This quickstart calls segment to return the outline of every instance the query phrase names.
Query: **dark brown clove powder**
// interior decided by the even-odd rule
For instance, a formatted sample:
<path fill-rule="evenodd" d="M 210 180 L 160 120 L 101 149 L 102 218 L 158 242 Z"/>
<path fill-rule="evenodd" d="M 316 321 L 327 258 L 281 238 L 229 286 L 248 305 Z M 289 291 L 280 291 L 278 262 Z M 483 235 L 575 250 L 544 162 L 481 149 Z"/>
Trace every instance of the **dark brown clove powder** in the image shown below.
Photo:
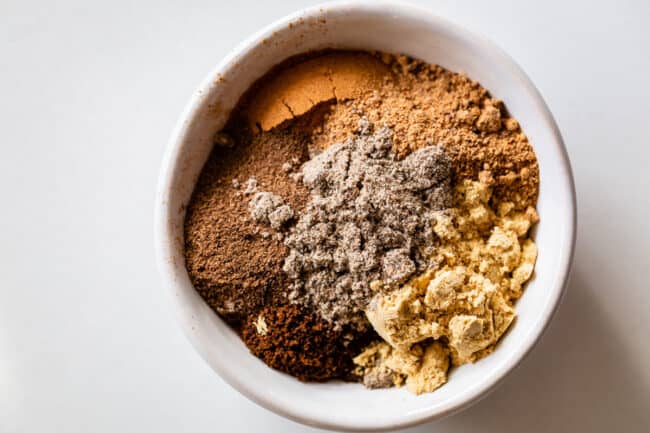
<path fill-rule="evenodd" d="M 350 373 L 353 367 L 352 357 L 359 353 L 363 346 L 377 336 L 371 331 L 351 341 L 345 338 L 349 333 L 344 330 L 335 331 L 331 325 L 317 315 L 303 311 L 296 304 L 277 307 L 267 307 L 261 310 L 257 316 L 250 316 L 243 326 L 241 332 L 243 340 L 253 353 L 271 367 L 290 374 L 303 381 L 323 381 L 331 379 L 350 379 Z"/>

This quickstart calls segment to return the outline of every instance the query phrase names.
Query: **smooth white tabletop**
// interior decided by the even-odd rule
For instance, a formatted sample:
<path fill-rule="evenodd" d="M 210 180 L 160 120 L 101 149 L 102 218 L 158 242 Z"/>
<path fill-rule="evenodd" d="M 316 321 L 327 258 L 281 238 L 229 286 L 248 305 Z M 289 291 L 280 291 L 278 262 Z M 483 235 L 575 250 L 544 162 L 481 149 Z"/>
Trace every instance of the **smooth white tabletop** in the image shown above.
<path fill-rule="evenodd" d="M 203 76 L 241 39 L 281 16 L 313 2 L 207 1 L 88 2 L 0 1 L 0 197 L 4 200 L 0 217 L 0 432 L 285 432 L 316 431 L 283 419 L 254 405 L 221 381 L 195 353 L 176 326 L 162 294 L 154 261 L 152 236 L 153 201 L 159 163 L 174 122 Z M 650 272 L 650 55 L 650 3 L 643 0 L 623 2 L 564 1 L 524 2 L 500 0 L 465 2 L 447 1 L 425 2 L 433 11 L 489 36 L 517 60 L 543 93 L 564 135 L 576 178 L 579 210 L 578 242 L 572 281 L 560 311 L 541 343 L 500 388 L 470 409 L 442 421 L 407 430 L 411 432 L 645 432 L 650 424 L 650 281 L 644 272 Z"/>

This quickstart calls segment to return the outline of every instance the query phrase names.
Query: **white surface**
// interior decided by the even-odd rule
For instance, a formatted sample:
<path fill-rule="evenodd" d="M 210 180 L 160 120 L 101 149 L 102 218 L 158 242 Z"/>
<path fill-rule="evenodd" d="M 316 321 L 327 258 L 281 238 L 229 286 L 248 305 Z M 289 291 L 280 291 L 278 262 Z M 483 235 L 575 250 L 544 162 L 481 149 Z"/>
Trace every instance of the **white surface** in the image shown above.
<path fill-rule="evenodd" d="M 565 289 L 575 238 L 575 199 L 569 166 L 557 127 L 535 88 L 511 59 L 488 41 L 429 13 L 426 9 L 372 1 L 338 3 L 305 10 L 274 23 L 240 45 L 208 75 L 180 119 L 163 160 L 157 200 L 155 230 L 158 261 L 166 288 L 180 324 L 198 352 L 225 381 L 266 408 L 312 426 L 370 431 L 408 426 L 449 415 L 481 397 L 518 364 L 539 338 L 556 309 Z M 456 71 L 463 71 L 480 82 L 506 104 L 534 144 L 542 175 L 537 209 L 541 219 L 535 230 L 538 253 L 535 277 L 527 284 L 525 294 L 517 303 L 518 318 L 493 355 L 454 370 L 445 386 L 435 392 L 417 396 L 400 389 L 369 391 L 355 383 L 304 384 L 269 368 L 252 356 L 236 334 L 202 300 L 190 282 L 183 260 L 183 229 L 184 211 L 203 165 L 213 147 L 213 137 L 226 121 L 230 110 L 248 87 L 274 65 L 293 55 L 325 47 L 342 47 L 404 53 Z"/>
<path fill-rule="evenodd" d="M 153 258 L 152 216 L 155 182 L 164 146 L 179 111 L 204 74 L 235 44 L 265 24 L 306 4 L 302 2 L 278 2 L 270 6 L 243 0 L 222 5 L 217 3 L 119 2 L 92 5 L 82 2 L 0 3 L 0 113 L 2 138 L 0 162 L 0 195 L 3 199 L 0 233 L 0 432 L 229 431 L 295 432 L 309 430 L 259 408 L 221 382 L 184 339 L 166 308 Z M 650 209 L 648 114 L 650 110 L 650 60 L 648 56 L 650 3 L 547 2 L 493 2 L 433 2 L 432 10 L 486 34 L 515 58 L 543 93 L 560 126 L 572 160 L 578 193 L 579 231 L 574 274 L 563 307 L 542 342 L 498 390 L 472 408 L 448 419 L 409 430 L 413 432 L 646 431 L 650 421 L 650 350 L 647 343 L 650 326 L 650 286 L 644 272 L 650 268 L 648 216 Z"/>

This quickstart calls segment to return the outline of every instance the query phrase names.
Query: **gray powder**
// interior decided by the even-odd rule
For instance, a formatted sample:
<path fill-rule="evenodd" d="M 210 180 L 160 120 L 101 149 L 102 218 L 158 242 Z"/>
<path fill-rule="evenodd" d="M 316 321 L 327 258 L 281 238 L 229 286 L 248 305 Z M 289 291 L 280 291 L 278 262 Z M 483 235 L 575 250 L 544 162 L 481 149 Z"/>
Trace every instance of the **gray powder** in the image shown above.
<path fill-rule="evenodd" d="M 433 228 L 437 211 L 451 206 L 451 162 L 440 146 L 431 146 L 419 149 L 399 162 L 390 151 L 392 147 L 391 130 L 385 127 L 373 132 L 368 120 L 362 119 L 357 133 L 346 142 L 334 144 L 304 164 L 292 177 L 301 182 L 310 190 L 310 200 L 294 226 L 287 230 L 287 223 L 294 218 L 294 212 L 281 197 L 268 192 L 255 192 L 248 204 L 252 219 L 285 232 L 284 243 L 290 249 L 282 268 L 292 281 L 289 297 L 292 302 L 304 305 L 335 325 L 337 329 L 347 326 L 362 329 L 368 326 L 363 311 L 373 294 L 369 283 L 379 280 L 384 287 L 393 287 L 406 281 L 417 272 L 422 272 L 434 266 L 428 259 L 432 256 L 435 237 Z M 246 191 L 256 191 L 256 182 L 250 178 L 245 184 Z M 282 239 L 283 232 L 276 235 Z"/>
<path fill-rule="evenodd" d="M 389 388 L 394 386 L 394 379 L 395 373 L 391 370 L 384 366 L 385 367 L 380 367 L 371 369 L 366 371 L 363 377 L 363 385 L 367 388 L 374 389 Z"/>
<path fill-rule="evenodd" d="M 249 203 L 249 210 L 252 218 L 258 222 L 268 224 L 273 228 L 278 230 L 294 216 L 293 211 L 289 205 L 285 204 L 283 198 L 277 195 L 267 192 L 256 192 Z"/>
<path fill-rule="evenodd" d="M 363 311 L 372 295 L 369 283 L 380 280 L 386 285 L 393 286 L 402 283 L 417 272 L 422 272 L 431 266 L 428 259 L 432 255 L 435 236 L 433 229 L 436 211 L 449 207 L 451 201 L 450 160 L 439 146 L 431 146 L 419 149 L 401 161 L 396 160 L 390 151 L 392 147 L 391 132 L 386 126 L 372 133 L 367 120 L 363 120 L 357 133 L 346 142 L 332 145 L 303 165 L 301 173 L 302 181 L 311 193 L 310 201 L 285 239 L 285 244 L 290 248 L 282 270 L 293 280 L 290 295 L 292 301 L 312 308 L 338 328 L 348 325 L 363 329 L 367 324 Z"/>

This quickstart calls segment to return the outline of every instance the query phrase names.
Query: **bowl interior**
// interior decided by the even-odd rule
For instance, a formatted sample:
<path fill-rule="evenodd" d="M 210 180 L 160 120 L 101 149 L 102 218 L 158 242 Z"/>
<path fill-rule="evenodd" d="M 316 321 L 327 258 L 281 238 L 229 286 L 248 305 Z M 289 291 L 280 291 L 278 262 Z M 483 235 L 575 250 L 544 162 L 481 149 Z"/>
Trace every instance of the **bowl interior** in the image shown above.
<path fill-rule="evenodd" d="M 211 74 L 191 101 L 174 133 L 162 169 L 158 195 L 156 224 L 157 252 L 162 273 L 181 325 L 195 347 L 212 367 L 234 387 L 263 406 L 298 421 L 323 427 L 349 429 L 372 429 L 393 428 L 448 414 L 475 400 L 496 384 L 531 349 L 552 316 L 562 295 L 572 255 L 575 226 L 574 194 L 570 168 L 558 130 L 540 95 L 513 61 L 492 44 L 422 10 L 398 5 L 345 4 L 308 10 L 282 20 L 243 43 Z M 402 389 L 368 391 L 359 385 L 338 383 L 306 384 L 268 368 L 250 353 L 237 336 L 198 296 L 190 282 L 183 263 L 183 226 L 184 210 L 201 169 L 211 149 L 211 137 L 225 122 L 229 113 L 243 92 L 272 66 L 292 55 L 326 47 L 354 48 L 404 53 L 458 72 L 463 72 L 486 87 L 493 96 L 503 100 L 532 142 L 539 160 L 541 177 L 538 211 L 541 217 L 535 236 L 539 251 L 535 274 L 516 306 L 518 318 L 495 352 L 477 363 L 452 370 L 447 385 L 434 392 L 417 397 Z"/>

